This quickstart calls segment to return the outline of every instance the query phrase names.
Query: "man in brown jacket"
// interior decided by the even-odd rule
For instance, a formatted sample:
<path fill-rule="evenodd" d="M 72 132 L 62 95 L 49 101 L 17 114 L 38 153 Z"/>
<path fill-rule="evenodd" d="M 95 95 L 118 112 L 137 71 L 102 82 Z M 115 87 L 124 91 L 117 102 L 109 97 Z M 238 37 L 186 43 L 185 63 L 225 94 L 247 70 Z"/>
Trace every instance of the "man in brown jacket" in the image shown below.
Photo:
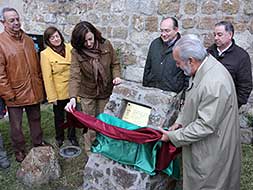
<path fill-rule="evenodd" d="M 0 95 L 5 101 L 8 111 L 10 123 L 10 131 L 11 139 L 16 158 L 16 161 L 21 162 L 25 157 L 25 142 L 24 135 L 22 131 L 22 119 L 23 111 L 25 109 L 28 119 L 33 146 L 37 146 L 42 145 L 42 134 L 40 118 L 40 103 L 43 99 L 43 91 L 41 69 L 32 39 L 25 34 L 22 30 L 18 12 L 12 8 L 4 8 L 2 11 L 2 22 L 4 26 L 4 32 L 0 34 Z"/>

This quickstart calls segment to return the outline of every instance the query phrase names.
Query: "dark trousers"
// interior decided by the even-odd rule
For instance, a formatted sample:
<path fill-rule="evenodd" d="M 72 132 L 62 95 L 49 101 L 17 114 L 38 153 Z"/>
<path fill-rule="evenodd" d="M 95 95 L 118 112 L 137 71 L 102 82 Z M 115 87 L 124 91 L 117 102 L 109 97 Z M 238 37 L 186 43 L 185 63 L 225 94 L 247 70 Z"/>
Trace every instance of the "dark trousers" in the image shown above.
<path fill-rule="evenodd" d="M 3 99 L 1 97 L 0 100 L 0 119 L 4 117 L 6 109 L 5 111 L 5 104 Z"/>
<path fill-rule="evenodd" d="M 53 105 L 54 119 L 55 124 L 56 140 L 64 140 L 64 130 L 61 126 L 64 122 L 66 117 L 66 113 L 64 109 L 66 105 L 69 101 L 69 99 L 65 99 L 67 100 L 57 100 L 57 105 Z M 76 140 L 75 129 L 76 128 L 70 127 L 72 128 L 68 128 L 67 138 L 70 140 Z"/>
<path fill-rule="evenodd" d="M 42 142 L 42 136 L 41 121 L 40 108 L 40 104 L 36 104 L 34 105 L 25 106 L 17 107 L 7 107 L 9 115 L 10 127 L 10 131 L 13 148 L 15 152 L 20 152 L 25 151 L 25 140 L 24 135 L 22 131 L 22 122 L 23 110 L 24 108 L 27 115 L 29 125 L 30 133 L 32 140 L 32 142 L 33 146 L 37 146 L 41 144 Z"/>

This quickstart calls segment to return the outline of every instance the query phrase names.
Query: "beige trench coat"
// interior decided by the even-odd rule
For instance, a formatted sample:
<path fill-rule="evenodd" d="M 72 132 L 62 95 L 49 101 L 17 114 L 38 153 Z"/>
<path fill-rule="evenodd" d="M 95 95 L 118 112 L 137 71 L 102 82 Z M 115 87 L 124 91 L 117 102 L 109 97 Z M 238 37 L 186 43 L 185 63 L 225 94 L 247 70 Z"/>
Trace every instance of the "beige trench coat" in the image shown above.
<path fill-rule="evenodd" d="M 186 99 L 184 107 L 177 120 L 176 123 L 182 124 L 183 128 L 170 132 L 169 137 L 173 144 L 179 147 L 183 146 L 183 190 L 240 190 L 240 177 L 241 159 L 240 154 L 241 150 L 240 146 L 240 132 L 238 116 L 238 111 L 236 93 L 232 78 L 226 69 L 215 59 L 210 54 L 207 59 L 202 63 L 194 78 L 190 80 L 190 84 L 186 95 Z"/>

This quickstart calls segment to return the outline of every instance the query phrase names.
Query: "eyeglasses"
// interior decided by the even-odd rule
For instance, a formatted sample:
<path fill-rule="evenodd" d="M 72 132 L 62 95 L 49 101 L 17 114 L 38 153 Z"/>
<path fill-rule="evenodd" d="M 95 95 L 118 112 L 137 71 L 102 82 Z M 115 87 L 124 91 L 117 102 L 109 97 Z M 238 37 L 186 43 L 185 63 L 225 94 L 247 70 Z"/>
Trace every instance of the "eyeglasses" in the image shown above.
<path fill-rule="evenodd" d="M 169 33 L 173 30 L 167 29 L 160 29 L 160 32 L 163 33 Z"/>

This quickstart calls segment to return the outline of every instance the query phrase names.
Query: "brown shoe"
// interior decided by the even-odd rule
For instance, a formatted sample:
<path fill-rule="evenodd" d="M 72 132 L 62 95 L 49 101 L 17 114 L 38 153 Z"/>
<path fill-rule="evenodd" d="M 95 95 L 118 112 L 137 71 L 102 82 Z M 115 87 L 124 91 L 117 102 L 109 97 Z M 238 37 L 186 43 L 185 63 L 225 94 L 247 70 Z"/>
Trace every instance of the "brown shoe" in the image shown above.
<path fill-rule="evenodd" d="M 15 152 L 16 161 L 18 162 L 22 162 L 26 156 L 25 153 L 21 152 Z"/>

